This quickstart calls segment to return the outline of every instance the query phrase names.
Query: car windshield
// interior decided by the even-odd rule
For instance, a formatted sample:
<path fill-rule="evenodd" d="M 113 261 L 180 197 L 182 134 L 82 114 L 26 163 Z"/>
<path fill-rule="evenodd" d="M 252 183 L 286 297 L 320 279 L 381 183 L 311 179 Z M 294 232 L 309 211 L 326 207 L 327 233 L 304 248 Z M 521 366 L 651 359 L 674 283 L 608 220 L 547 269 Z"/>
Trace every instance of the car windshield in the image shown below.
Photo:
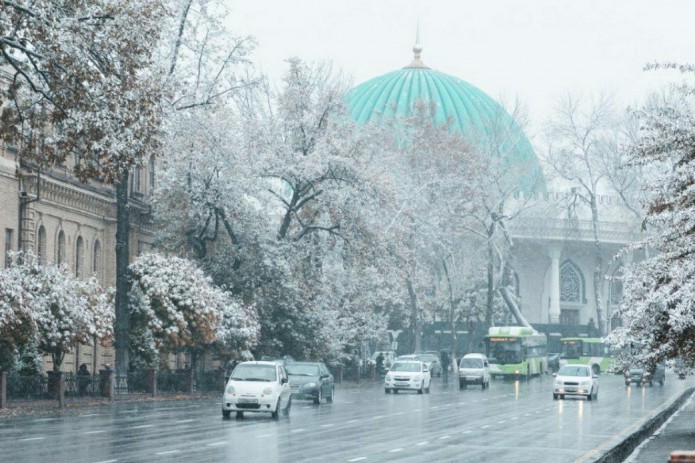
<path fill-rule="evenodd" d="M 476 358 L 463 358 L 461 364 L 461 368 L 482 368 L 483 364 L 482 359 Z"/>
<path fill-rule="evenodd" d="M 406 372 L 417 372 L 421 371 L 421 364 L 416 362 L 396 362 L 391 366 L 391 371 Z"/>
<path fill-rule="evenodd" d="M 569 376 L 586 377 L 590 376 L 588 368 L 581 366 L 575 366 L 568 365 L 561 367 L 558 373 L 558 376 Z"/>
<path fill-rule="evenodd" d="M 288 364 L 286 367 L 287 372 L 289 375 L 300 376 L 319 376 L 319 368 L 317 365 L 295 364 Z"/>
<path fill-rule="evenodd" d="M 276 367 L 273 365 L 242 364 L 241 364 L 236 367 L 229 380 L 242 381 L 275 381 L 277 378 Z"/>

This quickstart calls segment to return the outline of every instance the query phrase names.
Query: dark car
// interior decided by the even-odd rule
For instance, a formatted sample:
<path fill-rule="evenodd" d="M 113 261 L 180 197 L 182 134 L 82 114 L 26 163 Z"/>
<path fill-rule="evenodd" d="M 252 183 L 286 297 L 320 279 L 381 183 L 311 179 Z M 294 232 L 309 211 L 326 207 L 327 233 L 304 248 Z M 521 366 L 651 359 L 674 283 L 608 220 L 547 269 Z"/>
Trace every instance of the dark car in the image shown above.
<path fill-rule="evenodd" d="M 334 395 L 334 379 L 323 362 L 293 362 L 284 364 L 288 375 L 293 398 L 297 399 L 312 400 L 316 404 L 320 404 L 324 397 L 327 403 L 332 403 Z"/>
<path fill-rule="evenodd" d="M 275 356 L 265 355 L 261 357 L 261 361 L 271 361 L 278 362 L 286 366 L 287 364 L 292 363 L 295 361 L 290 355 L 279 356 Z"/>
<path fill-rule="evenodd" d="M 647 383 L 649 380 L 649 375 L 644 368 L 635 367 L 631 367 L 624 371 L 624 377 L 625 385 L 628 386 L 632 383 L 634 383 L 638 386 L 641 386 L 643 383 Z"/>

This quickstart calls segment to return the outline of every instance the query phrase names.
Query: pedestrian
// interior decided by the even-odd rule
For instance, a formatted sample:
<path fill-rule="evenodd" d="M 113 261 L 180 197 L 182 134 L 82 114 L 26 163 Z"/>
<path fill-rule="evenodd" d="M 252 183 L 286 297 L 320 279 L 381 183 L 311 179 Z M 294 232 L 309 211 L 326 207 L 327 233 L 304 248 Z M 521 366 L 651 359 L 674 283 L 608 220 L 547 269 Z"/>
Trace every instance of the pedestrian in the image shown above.
<path fill-rule="evenodd" d="M 446 379 L 447 375 L 448 377 L 448 371 L 449 367 L 450 359 L 448 352 L 446 350 L 442 350 L 440 353 L 441 361 L 442 373 Z"/>
<path fill-rule="evenodd" d="M 593 337 L 595 336 L 596 328 L 593 318 L 590 318 L 588 323 L 587 326 L 588 337 Z"/>
<path fill-rule="evenodd" d="M 84 396 L 91 381 L 90 373 L 86 364 L 82 363 L 79 368 L 76 375 L 77 376 L 76 381 L 77 379 L 78 392 L 80 396 Z"/>
<path fill-rule="evenodd" d="M 384 362 L 384 357 L 383 352 L 379 352 L 378 356 L 376 358 L 376 374 L 380 376 L 382 375 L 383 366 Z"/>

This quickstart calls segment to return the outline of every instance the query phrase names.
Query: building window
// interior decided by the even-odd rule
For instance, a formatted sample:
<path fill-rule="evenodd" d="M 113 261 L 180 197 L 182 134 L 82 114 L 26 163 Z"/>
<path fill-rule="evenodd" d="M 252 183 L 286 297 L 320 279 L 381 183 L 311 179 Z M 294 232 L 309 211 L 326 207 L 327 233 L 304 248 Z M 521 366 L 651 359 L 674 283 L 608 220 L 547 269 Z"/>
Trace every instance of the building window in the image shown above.
<path fill-rule="evenodd" d="M 6 229 L 5 236 L 5 267 L 8 268 L 11 266 L 12 262 L 10 254 L 12 250 L 13 234 L 13 229 Z"/>
<path fill-rule="evenodd" d="M 134 169 L 133 174 L 132 192 L 141 192 L 141 167 L 137 166 Z"/>
<path fill-rule="evenodd" d="M 577 266 L 568 260 L 561 266 L 560 273 L 560 301 L 580 304 L 585 303 L 584 292 L 584 278 Z"/>
<path fill-rule="evenodd" d="M 44 226 L 40 226 L 38 232 L 38 240 L 37 247 L 38 261 L 39 265 L 46 265 L 46 231 Z"/>
<path fill-rule="evenodd" d="M 94 244 L 93 267 L 93 273 L 99 278 L 100 265 L 101 255 L 101 250 L 100 243 L 97 239 Z"/>
<path fill-rule="evenodd" d="M 79 236 L 76 241 L 75 254 L 75 273 L 77 277 L 82 277 L 83 271 L 84 242 L 83 237 Z"/>
<path fill-rule="evenodd" d="M 573 325 L 579 325 L 579 310 L 571 309 L 562 309 L 560 315 L 560 324 Z"/>
<path fill-rule="evenodd" d="M 60 265 L 65 262 L 66 255 L 65 236 L 64 232 L 61 230 L 58 235 L 57 243 L 56 262 L 59 266 Z"/>
<path fill-rule="evenodd" d="M 615 312 L 620 303 L 622 297 L 623 291 L 622 277 L 623 273 L 623 267 L 619 266 L 612 274 L 609 287 L 609 311 L 610 329 L 612 330 L 618 327 L 622 326 L 622 319 Z"/>

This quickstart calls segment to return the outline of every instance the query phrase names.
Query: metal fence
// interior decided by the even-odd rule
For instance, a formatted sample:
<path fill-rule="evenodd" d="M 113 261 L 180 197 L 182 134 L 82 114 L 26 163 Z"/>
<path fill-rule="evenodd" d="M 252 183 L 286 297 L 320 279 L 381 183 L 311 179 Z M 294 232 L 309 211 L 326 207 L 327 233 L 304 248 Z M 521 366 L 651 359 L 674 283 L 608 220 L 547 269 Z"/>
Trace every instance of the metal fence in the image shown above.
<path fill-rule="evenodd" d="M 48 379 L 46 375 L 34 375 L 28 376 L 11 373 L 7 375 L 7 385 L 6 394 L 8 400 L 41 400 L 49 398 Z"/>

